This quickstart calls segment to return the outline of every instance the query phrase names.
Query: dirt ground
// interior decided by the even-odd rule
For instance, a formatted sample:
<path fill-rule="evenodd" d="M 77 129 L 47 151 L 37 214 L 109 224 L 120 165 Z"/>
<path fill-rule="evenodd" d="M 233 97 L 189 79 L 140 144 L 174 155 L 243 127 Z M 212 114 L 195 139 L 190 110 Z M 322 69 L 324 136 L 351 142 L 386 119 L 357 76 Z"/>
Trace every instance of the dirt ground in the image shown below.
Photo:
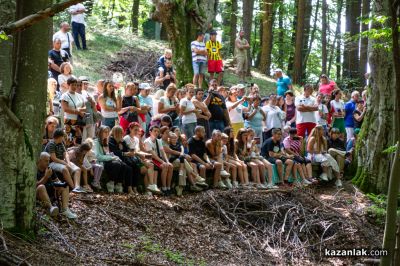
<path fill-rule="evenodd" d="M 49 218 L 39 206 L 37 210 L 37 236 L 35 240 L 27 241 L 3 231 L 2 233 L 3 247 L 0 246 L 0 257 L 6 256 L 16 264 L 47 265 L 294 265 L 353 265 L 357 263 L 371 265 L 375 258 L 365 257 L 324 257 L 324 249 L 365 248 L 371 249 L 381 245 L 383 228 L 370 223 L 365 214 L 366 207 L 370 205 L 369 200 L 348 182 L 343 189 L 338 190 L 331 184 L 304 189 L 290 188 L 285 190 L 265 191 L 250 190 L 242 191 L 232 191 L 210 190 L 196 194 L 188 194 L 181 198 L 148 197 L 143 195 L 131 196 L 101 193 L 72 195 L 72 209 L 80 217 L 75 221 L 69 221 L 60 217 L 56 220 Z"/>

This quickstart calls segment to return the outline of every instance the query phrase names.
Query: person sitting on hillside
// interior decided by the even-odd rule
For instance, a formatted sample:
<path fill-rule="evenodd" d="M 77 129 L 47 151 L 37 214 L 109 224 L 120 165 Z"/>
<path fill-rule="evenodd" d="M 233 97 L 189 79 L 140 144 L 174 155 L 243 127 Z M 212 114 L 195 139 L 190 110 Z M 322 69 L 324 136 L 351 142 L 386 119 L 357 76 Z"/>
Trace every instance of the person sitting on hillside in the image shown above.
<path fill-rule="evenodd" d="M 59 128 L 54 131 L 53 138 L 46 146 L 45 151 L 49 153 L 51 161 L 50 165 L 49 165 L 52 170 L 62 175 L 65 182 L 72 188 L 73 188 L 72 192 L 79 193 L 84 193 L 87 191 L 80 187 L 81 169 L 70 161 L 65 147 L 63 142 L 65 134 L 63 130 Z M 74 177 L 73 181 L 71 177 L 71 173 Z"/>
<path fill-rule="evenodd" d="M 166 49 L 165 48 L 164 53 L 158 60 L 157 63 L 158 71 L 160 67 L 163 68 L 165 67 L 165 61 L 168 60 L 172 60 L 172 50 L 170 49 Z"/>
<path fill-rule="evenodd" d="M 50 158 L 50 154 L 46 152 L 42 152 L 37 163 L 36 187 L 36 191 L 37 199 L 41 202 L 44 207 L 48 209 L 49 214 L 53 217 L 57 216 L 59 212 L 59 208 L 52 205 L 52 202 L 56 201 L 57 194 L 60 193 L 61 195 L 61 214 L 70 219 L 74 219 L 78 216 L 68 208 L 69 198 L 69 189 L 67 184 L 63 182 L 60 182 L 55 173 L 49 166 Z"/>
<path fill-rule="evenodd" d="M 54 132 L 58 126 L 59 124 L 58 120 L 57 118 L 53 116 L 50 116 L 46 119 L 44 132 L 42 140 L 42 150 L 44 150 L 46 146 L 50 141 L 53 137 Z"/>
<path fill-rule="evenodd" d="M 330 131 L 330 135 L 328 139 L 328 153 L 335 159 L 338 164 L 341 176 L 343 177 L 344 170 L 345 164 L 345 160 L 347 155 L 346 148 L 346 142 L 340 138 L 339 137 L 339 133 L 340 135 L 339 129 L 333 127 Z"/>
<path fill-rule="evenodd" d="M 165 90 L 168 86 L 168 85 L 172 83 L 177 84 L 176 73 L 172 65 L 172 60 L 168 59 L 165 60 L 165 64 L 163 67 L 159 67 L 159 71 L 157 76 L 155 79 L 155 85 L 160 87 L 160 89 L 164 89 Z"/>
<path fill-rule="evenodd" d="M 83 144 L 68 149 L 68 157 L 70 161 L 80 168 L 81 172 L 81 176 L 83 183 L 83 188 L 86 192 L 90 193 L 94 192 L 88 183 L 88 170 L 84 165 L 84 159 L 87 153 L 91 150 L 91 146 L 87 143 L 83 143 Z"/>
<path fill-rule="evenodd" d="M 55 79 L 56 80 L 58 80 L 58 76 L 60 75 L 61 71 L 60 67 L 63 62 L 67 62 L 68 60 L 68 54 L 63 50 L 61 50 L 61 41 L 58 37 L 53 40 L 53 49 L 48 52 L 48 66 L 51 73 L 51 77 Z"/>
<path fill-rule="evenodd" d="M 188 141 L 189 149 L 189 155 L 191 155 L 193 162 L 195 162 L 199 170 L 201 177 L 205 179 L 206 177 L 206 170 L 213 170 L 214 173 L 213 178 L 213 186 L 216 188 L 221 188 L 223 189 L 227 187 L 221 182 L 220 183 L 221 178 L 221 174 L 222 164 L 218 162 L 212 163 L 208 157 L 204 140 L 205 134 L 205 129 L 201 126 L 197 126 L 195 129 L 195 135 L 191 137 Z"/>

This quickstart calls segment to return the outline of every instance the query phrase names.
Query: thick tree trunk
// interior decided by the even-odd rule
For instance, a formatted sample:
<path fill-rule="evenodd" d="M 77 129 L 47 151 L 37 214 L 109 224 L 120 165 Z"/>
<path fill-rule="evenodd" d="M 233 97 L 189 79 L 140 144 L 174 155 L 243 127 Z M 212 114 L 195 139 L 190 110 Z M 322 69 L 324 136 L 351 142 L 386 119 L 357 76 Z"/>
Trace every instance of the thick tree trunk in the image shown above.
<path fill-rule="evenodd" d="M 312 2 L 311 0 L 306 0 L 306 4 L 304 16 L 304 21 L 303 38 L 302 59 L 302 65 L 303 69 L 301 77 L 301 83 L 306 80 L 307 68 L 307 64 L 303 63 L 305 62 L 306 53 L 312 49 L 312 46 L 309 46 L 311 17 L 312 9 L 313 9 Z"/>
<path fill-rule="evenodd" d="M 302 83 L 301 82 L 303 70 L 302 62 L 303 56 L 303 46 L 304 30 L 303 32 L 305 22 L 304 17 L 305 19 L 306 0 L 298 0 L 297 18 L 296 33 L 295 51 L 294 55 L 293 72 L 293 83 L 298 84 Z"/>
<path fill-rule="evenodd" d="M 279 2 L 278 13 L 278 58 L 277 62 L 276 62 L 279 68 L 283 69 L 284 65 L 283 66 L 284 51 L 283 47 L 284 41 L 284 29 L 283 25 L 284 13 L 284 4 L 283 0 L 280 0 Z"/>
<path fill-rule="evenodd" d="M 131 19 L 132 33 L 138 34 L 139 24 L 139 19 L 138 21 L 139 16 L 139 12 L 140 0 L 133 0 L 132 8 Z"/>
<path fill-rule="evenodd" d="M 244 38 L 249 42 L 250 46 L 252 45 L 251 38 L 251 32 L 253 19 L 254 1 L 255 0 L 245 0 L 247 1 L 243 1 L 243 22 Z M 252 61 L 251 52 L 249 48 L 247 51 L 248 59 L 248 75 L 250 74 L 250 70 L 252 63 Z"/>
<path fill-rule="evenodd" d="M 366 85 L 365 82 L 364 75 L 367 71 L 368 55 L 368 39 L 367 37 L 363 37 L 362 39 L 361 37 L 360 48 L 360 61 L 359 65 L 360 71 L 359 69 L 360 77 L 360 81 L 361 85 Z M 369 18 L 370 6 L 370 0 L 362 0 L 362 19 L 366 19 Z M 368 27 L 368 23 L 363 22 L 361 26 L 361 32 L 365 32 L 369 30 Z"/>
<path fill-rule="evenodd" d="M 357 145 L 358 170 L 356 175 L 353 180 L 363 191 L 375 193 L 386 193 L 388 186 L 388 179 L 390 167 L 390 155 L 382 152 L 385 149 L 395 144 L 394 127 L 394 117 L 393 115 L 395 102 L 397 101 L 394 89 L 395 79 L 393 65 L 393 59 L 389 52 L 384 48 L 377 47 L 376 44 L 380 44 L 381 40 L 371 38 L 369 46 L 369 58 L 371 69 L 371 89 L 368 96 L 367 111 Z M 376 0 L 373 5 L 374 13 L 378 16 L 387 15 L 384 8 L 384 0 Z M 382 24 L 377 23 L 372 27 L 381 28 Z"/>
<path fill-rule="evenodd" d="M 347 78 L 352 80 L 351 84 L 356 85 L 359 80 L 359 44 L 358 40 L 354 40 L 354 37 L 360 33 L 360 27 L 359 22 L 356 18 L 360 17 L 361 11 L 361 0 L 346 0 L 346 34 L 347 34 L 344 45 L 343 60 L 343 77 Z"/>
<path fill-rule="evenodd" d="M 332 64 L 335 52 L 336 51 L 339 49 L 339 63 L 340 61 L 340 39 L 341 15 L 343 3 L 343 0 L 338 0 L 337 3 L 337 13 L 336 24 L 335 35 L 332 45 L 329 62 L 327 73 L 328 76 L 330 76 Z M 337 76 L 336 76 L 337 79 L 341 78 Z"/>
<path fill-rule="evenodd" d="M 295 0 L 295 11 L 296 9 L 293 19 L 292 26 L 291 45 L 293 47 L 297 46 L 296 45 L 297 28 L 298 18 L 298 11 L 299 1 L 301 0 Z M 290 53 L 288 61 L 288 64 L 287 73 L 289 76 L 293 76 L 294 62 L 295 53 L 295 49 L 294 49 L 289 52 Z"/>
<path fill-rule="evenodd" d="M 4 144 L 0 150 L 0 192 L 0 218 L 5 228 L 13 229 L 26 232 L 32 230 L 33 210 L 35 201 L 36 167 L 35 163 L 41 148 L 41 135 L 45 113 L 47 69 L 47 47 L 50 36 L 51 20 L 46 19 L 21 32 L 16 36 L 14 45 L 13 72 L 14 79 L 12 91 L 1 98 L 0 103 L 0 142 Z M 50 0 L 26 1 L 19 0 L 17 4 L 16 18 L 19 19 L 35 12 L 51 4 Z M 10 77 L 0 74 L 0 81 L 6 80 Z M 0 49 L 4 51 L 3 45 Z"/>
<path fill-rule="evenodd" d="M 231 0 L 231 4 L 230 23 L 230 40 L 229 53 L 232 54 L 234 53 L 235 43 L 236 38 L 237 34 L 237 20 L 238 4 L 237 0 Z"/>
<path fill-rule="evenodd" d="M 305 66 L 307 66 L 307 63 L 309 55 L 311 51 L 312 44 L 314 43 L 315 38 L 315 34 L 317 27 L 318 15 L 320 3 L 320 0 L 317 0 L 315 9 L 313 26 L 311 32 L 309 40 L 308 48 L 309 47 L 306 51 L 304 55 L 303 64 Z"/>
<path fill-rule="evenodd" d="M 153 2 L 155 9 L 152 14 L 152 18 L 161 22 L 166 30 L 173 49 L 174 57 L 174 66 L 177 72 L 177 79 L 182 85 L 191 82 L 193 78 L 192 61 L 190 43 L 195 39 L 196 31 L 205 31 L 207 27 L 215 17 L 217 10 L 217 0 L 200 0 L 180 1 L 168 0 L 153 0 Z"/>
<path fill-rule="evenodd" d="M 327 30 L 328 26 L 327 17 L 327 13 L 328 7 L 327 2 L 326 0 L 322 0 L 322 23 L 321 38 L 321 42 L 322 48 L 321 46 L 322 54 L 322 63 L 321 72 L 325 74 L 327 73 Z"/>
<path fill-rule="evenodd" d="M 261 55 L 259 67 L 259 70 L 263 73 L 269 76 L 270 75 L 271 57 L 272 48 L 273 32 L 273 10 L 274 0 L 265 0 L 263 8 L 264 15 L 263 16 L 262 28 L 263 30 L 261 46 Z"/>

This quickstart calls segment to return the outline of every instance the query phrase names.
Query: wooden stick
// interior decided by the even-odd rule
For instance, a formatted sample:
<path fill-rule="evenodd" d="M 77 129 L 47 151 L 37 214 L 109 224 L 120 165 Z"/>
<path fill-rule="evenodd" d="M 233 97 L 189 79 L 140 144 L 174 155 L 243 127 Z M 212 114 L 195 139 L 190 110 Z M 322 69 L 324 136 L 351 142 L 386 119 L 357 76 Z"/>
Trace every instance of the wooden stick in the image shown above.
<path fill-rule="evenodd" d="M 85 1 L 83 0 L 70 0 L 57 3 L 35 13 L 25 17 L 17 21 L 10 23 L 6 25 L 0 26 L 0 33 L 3 32 L 8 35 L 18 32 L 22 31 L 36 23 L 47 18 L 55 15 L 55 14 L 60 12 L 73 5 Z"/>

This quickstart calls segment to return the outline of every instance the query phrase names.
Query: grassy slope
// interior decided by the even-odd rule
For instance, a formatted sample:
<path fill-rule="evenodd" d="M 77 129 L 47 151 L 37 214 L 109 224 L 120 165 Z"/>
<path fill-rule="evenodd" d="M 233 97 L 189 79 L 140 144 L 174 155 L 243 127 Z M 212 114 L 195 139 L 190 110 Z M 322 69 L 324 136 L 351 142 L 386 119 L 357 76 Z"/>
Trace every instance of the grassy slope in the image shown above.
<path fill-rule="evenodd" d="M 118 57 L 117 53 L 122 50 L 141 48 L 139 49 L 159 50 L 161 54 L 167 44 L 167 43 L 160 41 L 153 41 L 138 37 L 128 33 L 113 31 L 98 31 L 94 29 L 88 32 L 87 36 L 89 51 L 82 51 L 74 50 L 74 72 L 77 77 L 83 75 L 89 77 L 90 81 L 94 84 L 96 80 L 104 78 L 111 78 L 110 74 L 105 71 L 107 65 Z M 252 70 L 252 77 L 247 81 L 258 84 L 263 95 L 267 95 L 275 91 L 275 85 L 273 80 L 258 72 Z M 234 73 L 232 68 L 228 68 L 225 72 L 224 78 L 225 84 L 230 86 L 239 82 L 239 78 Z"/>

